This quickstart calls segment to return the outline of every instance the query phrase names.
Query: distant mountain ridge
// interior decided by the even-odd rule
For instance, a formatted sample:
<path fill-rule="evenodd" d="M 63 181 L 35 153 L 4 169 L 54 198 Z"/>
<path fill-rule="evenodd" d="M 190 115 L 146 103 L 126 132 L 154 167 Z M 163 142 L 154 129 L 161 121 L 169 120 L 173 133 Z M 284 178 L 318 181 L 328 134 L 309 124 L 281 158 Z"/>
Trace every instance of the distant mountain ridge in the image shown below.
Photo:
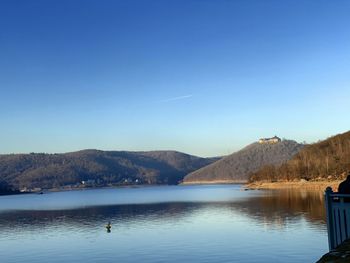
<path fill-rule="evenodd" d="M 83 181 L 89 184 L 97 185 L 130 184 L 175 184 L 182 180 L 185 175 L 217 160 L 219 158 L 203 158 L 175 151 L 157 151 L 141 152 L 86 150 L 81 151 L 61 154 L 45 154 L 41 153 L 23 154 L 14 154 L 0 155 L 0 182 L 4 182 L 18 189 L 29 188 L 58 188 L 68 186 L 75 186 L 79 184 Z"/>
<path fill-rule="evenodd" d="M 184 179 L 183 183 L 200 183 L 223 182 L 233 183 L 234 182 L 246 182 L 250 173 L 254 172 L 265 165 L 279 165 L 290 159 L 301 150 L 305 146 L 292 140 L 284 140 L 276 143 L 270 143 L 264 144 L 256 142 L 249 145 L 237 152 L 232 154 L 187 175 Z"/>

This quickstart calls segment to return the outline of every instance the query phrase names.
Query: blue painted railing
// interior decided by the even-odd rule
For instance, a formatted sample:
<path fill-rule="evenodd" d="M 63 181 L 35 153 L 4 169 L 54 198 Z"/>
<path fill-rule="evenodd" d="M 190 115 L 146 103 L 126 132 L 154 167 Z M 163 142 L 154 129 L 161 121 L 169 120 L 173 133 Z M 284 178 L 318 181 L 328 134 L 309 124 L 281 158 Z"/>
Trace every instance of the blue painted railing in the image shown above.
<path fill-rule="evenodd" d="M 329 250 L 332 250 L 338 246 L 347 239 L 350 238 L 350 194 L 341 194 L 333 192 L 331 187 L 327 187 L 325 194 L 325 200 L 327 221 L 328 239 L 329 246 Z"/>

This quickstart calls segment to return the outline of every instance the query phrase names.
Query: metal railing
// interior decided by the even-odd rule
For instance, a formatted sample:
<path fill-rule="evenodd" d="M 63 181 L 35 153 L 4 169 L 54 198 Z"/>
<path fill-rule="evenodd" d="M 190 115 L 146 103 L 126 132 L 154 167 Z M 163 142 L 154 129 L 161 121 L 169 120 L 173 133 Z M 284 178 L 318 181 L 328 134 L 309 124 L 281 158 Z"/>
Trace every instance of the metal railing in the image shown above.
<path fill-rule="evenodd" d="M 325 200 L 327 221 L 328 239 L 329 246 L 329 250 L 332 250 L 338 246 L 347 239 L 350 238 L 350 194 L 340 194 L 333 192 L 331 187 L 327 187 L 325 194 Z"/>

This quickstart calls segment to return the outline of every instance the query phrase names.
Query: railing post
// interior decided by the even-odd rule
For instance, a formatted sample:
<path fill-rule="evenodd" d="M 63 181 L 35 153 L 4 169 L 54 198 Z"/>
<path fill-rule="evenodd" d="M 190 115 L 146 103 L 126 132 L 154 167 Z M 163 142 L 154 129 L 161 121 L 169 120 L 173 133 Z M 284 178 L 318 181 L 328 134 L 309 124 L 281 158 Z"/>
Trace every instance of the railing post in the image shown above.
<path fill-rule="evenodd" d="M 329 249 L 330 251 L 335 248 L 335 243 L 334 234 L 335 236 L 334 229 L 334 225 L 332 211 L 333 211 L 332 204 L 332 196 L 331 196 L 333 192 L 331 187 L 327 187 L 325 191 L 325 197 L 326 213 L 327 225 L 328 235 L 328 239 Z"/>

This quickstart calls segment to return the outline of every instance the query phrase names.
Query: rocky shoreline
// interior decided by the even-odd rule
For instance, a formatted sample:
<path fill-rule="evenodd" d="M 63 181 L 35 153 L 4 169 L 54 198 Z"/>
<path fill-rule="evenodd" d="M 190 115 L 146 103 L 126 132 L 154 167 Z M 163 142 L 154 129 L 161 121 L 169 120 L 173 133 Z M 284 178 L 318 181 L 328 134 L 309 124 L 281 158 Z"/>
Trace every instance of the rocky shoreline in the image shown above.
<path fill-rule="evenodd" d="M 320 258 L 316 263 L 346 263 L 350 262 L 350 239 L 348 239 L 335 249 L 327 253 Z"/>

